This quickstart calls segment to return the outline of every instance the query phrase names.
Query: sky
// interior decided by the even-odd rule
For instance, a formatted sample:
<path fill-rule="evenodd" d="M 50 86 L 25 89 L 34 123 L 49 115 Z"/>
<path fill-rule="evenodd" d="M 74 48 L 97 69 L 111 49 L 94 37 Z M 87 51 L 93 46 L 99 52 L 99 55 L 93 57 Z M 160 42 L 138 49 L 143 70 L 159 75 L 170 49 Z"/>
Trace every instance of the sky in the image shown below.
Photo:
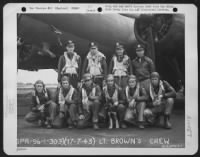
<path fill-rule="evenodd" d="M 46 69 L 44 70 L 32 71 L 22 70 L 18 70 L 17 81 L 17 82 L 28 83 L 35 83 L 35 81 L 39 80 L 37 79 L 43 80 L 45 84 L 50 83 L 50 84 L 54 84 L 57 83 L 57 72 L 55 70 L 51 69 Z"/>

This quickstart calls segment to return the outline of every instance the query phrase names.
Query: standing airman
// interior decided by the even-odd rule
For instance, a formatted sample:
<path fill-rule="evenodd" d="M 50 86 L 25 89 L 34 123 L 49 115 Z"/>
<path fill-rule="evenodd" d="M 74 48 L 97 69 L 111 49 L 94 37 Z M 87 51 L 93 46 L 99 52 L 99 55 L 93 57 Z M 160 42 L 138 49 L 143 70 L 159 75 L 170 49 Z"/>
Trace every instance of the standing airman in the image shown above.
<path fill-rule="evenodd" d="M 83 64 L 82 77 L 85 73 L 89 73 L 93 76 L 94 82 L 94 83 L 99 85 L 101 88 L 102 86 L 103 81 L 107 74 L 107 67 L 106 58 L 103 53 L 101 53 L 98 49 L 98 45 L 93 42 L 90 43 L 90 48 L 89 52 L 86 57 Z"/>
<path fill-rule="evenodd" d="M 133 74 L 136 75 L 137 78 L 140 83 L 141 86 L 145 88 L 146 92 L 148 90 L 150 83 L 150 74 L 155 71 L 155 66 L 152 60 L 148 57 L 144 55 L 145 51 L 144 46 L 139 44 L 138 44 L 136 48 L 136 53 L 137 57 L 132 61 L 133 70 Z"/>
<path fill-rule="evenodd" d="M 74 42 L 70 40 L 65 45 L 66 50 L 62 56 L 60 56 L 58 63 L 58 79 L 59 85 L 61 81 L 61 77 L 64 75 L 68 76 L 73 87 L 76 88 L 78 83 L 80 79 L 80 75 L 81 59 L 79 55 L 75 52 L 74 53 L 75 46 Z"/>
<path fill-rule="evenodd" d="M 125 50 L 123 45 L 117 42 L 116 45 L 115 51 L 116 51 L 115 55 L 112 58 L 109 67 L 109 73 L 114 75 L 115 79 L 115 82 L 122 88 L 124 88 L 127 84 L 128 75 L 132 74 L 132 67 L 130 58 L 125 54 Z"/>

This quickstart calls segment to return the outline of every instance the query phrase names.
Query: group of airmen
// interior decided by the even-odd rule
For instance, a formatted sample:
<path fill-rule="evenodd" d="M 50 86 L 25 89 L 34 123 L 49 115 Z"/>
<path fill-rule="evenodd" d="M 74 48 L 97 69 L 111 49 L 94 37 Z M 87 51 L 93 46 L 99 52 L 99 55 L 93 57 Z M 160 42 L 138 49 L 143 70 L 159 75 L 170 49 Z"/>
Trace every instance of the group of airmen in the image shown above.
<path fill-rule="evenodd" d="M 42 126 L 49 128 L 60 128 L 64 127 L 73 128 L 84 128 L 93 127 L 94 129 L 98 129 L 102 126 L 110 128 L 126 128 L 133 124 L 142 129 L 149 125 L 161 125 L 167 129 L 171 129 L 170 117 L 173 108 L 176 92 L 172 86 L 166 81 L 160 79 L 159 73 L 155 71 L 155 66 L 153 62 L 149 57 L 145 56 L 145 47 L 140 44 L 137 45 L 136 50 L 136 58 L 131 61 L 130 57 L 125 52 L 125 48 L 123 44 L 117 42 L 115 46 L 115 52 L 108 67 L 106 62 L 106 58 L 104 54 L 98 50 L 98 45 L 92 41 L 90 44 L 89 51 L 82 65 L 81 57 L 74 51 L 75 47 L 75 43 L 71 40 L 66 43 L 64 54 L 59 58 L 58 65 L 58 86 L 55 95 L 55 99 L 50 99 L 50 91 L 45 86 L 44 82 L 41 80 L 36 81 L 34 85 L 34 90 L 32 98 L 32 104 L 31 111 L 25 116 L 25 120 L 29 122 L 37 122 Z M 162 116 L 164 119 L 164 124 L 160 124 Z"/>

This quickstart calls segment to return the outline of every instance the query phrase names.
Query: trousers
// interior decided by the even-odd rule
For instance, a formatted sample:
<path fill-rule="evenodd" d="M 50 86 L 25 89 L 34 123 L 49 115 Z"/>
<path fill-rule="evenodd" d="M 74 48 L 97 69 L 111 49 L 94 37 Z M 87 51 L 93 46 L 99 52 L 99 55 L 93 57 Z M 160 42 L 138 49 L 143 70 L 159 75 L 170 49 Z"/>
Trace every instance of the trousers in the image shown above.
<path fill-rule="evenodd" d="M 88 111 L 85 109 L 83 109 L 83 113 L 85 118 L 82 120 L 78 120 L 77 127 L 78 128 L 84 128 L 89 127 L 94 123 L 98 123 L 99 121 L 99 115 L 100 105 L 101 105 L 100 101 L 96 100 L 92 101 L 89 101 L 88 105 L 89 109 Z"/>
<path fill-rule="evenodd" d="M 64 116 L 62 119 L 59 115 L 59 109 L 58 107 L 57 113 L 58 113 L 55 119 L 52 124 L 54 126 L 52 127 L 59 128 L 65 127 L 65 125 L 69 125 L 67 126 L 74 124 L 72 123 L 78 120 L 78 108 L 76 104 L 71 104 L 69 105 L 65 104 L 64 107 Z"/>
<path fill-rule="evenodd" d="M 40 112 L 34 112 L 33 111 L 29 112 L 27 115 L 26 113 L 25 120 L 28 122 L 34 122 L 39 120 L 40 118 L 41 120 L 42 113 Z M 51 101 L 47 109 L 48 114 L 51 121 L 52 121 L 54 120 L 56 116 L 56 112 L 57 104 L 55 102 Z"/>

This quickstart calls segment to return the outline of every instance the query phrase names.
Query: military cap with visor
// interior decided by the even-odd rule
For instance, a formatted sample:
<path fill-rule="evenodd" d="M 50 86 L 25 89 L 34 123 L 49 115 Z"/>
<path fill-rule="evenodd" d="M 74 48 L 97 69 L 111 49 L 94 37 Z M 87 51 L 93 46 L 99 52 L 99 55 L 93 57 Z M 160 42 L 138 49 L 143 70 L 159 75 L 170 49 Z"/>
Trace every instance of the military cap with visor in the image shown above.
<path fill-rule="evenodd" d="M 96 43 L 95 42 L 91 42 L 89 45 L 90 48 L 97 48 L 98 47 Z"/>
<path fill-rule="evenodd" d="M 119 49 L 124 49 L 124 45 L 118 42 L 116 42 L 115 46 L 116 50 Z"/>
<path fill-rule="evenodd" d="M 66 46 L 69 47 L 74 47 L 75 45 L 73 41 L 72 40 L 68 40 L 66 43 Z"/>
<path fill-rule="evenodd" d="M 140 51 L 144 50 L 144 46 L 140 44 L 139 43 L 136 47 L 136 51 Z"/>

